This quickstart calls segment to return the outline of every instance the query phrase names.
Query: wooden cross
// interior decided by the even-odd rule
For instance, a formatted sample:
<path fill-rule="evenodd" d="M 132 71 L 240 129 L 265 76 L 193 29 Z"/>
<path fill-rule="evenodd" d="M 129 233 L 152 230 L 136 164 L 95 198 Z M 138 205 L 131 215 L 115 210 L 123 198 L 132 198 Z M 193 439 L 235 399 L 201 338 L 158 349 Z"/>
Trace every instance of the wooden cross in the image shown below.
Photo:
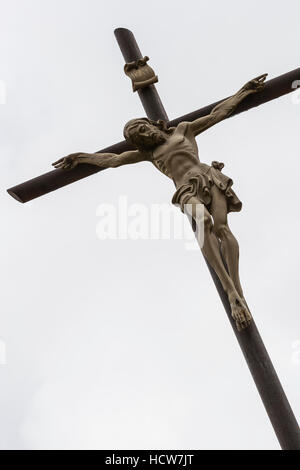
<path fill-rule="evenodd" d="M 255 324 L 253 320 L 248 328 L 242 331 L 236 329 L 227 295 L 224 290 L 217 275 L 207 261 L 206 261 L 216 287 L 256 385 L 282 449 L 289 450 L 300 450 L 300 433 L 298 424 L 270 359 Z M 125 72 L 132 80 L 133 90 L 138 92 L 148 118 L 155 121 L 161 119 L 167 122 L 169 127 L 176 126 L 183 121 L 190 122 L 209 114 L 216 105 L 224 100 L 212 104 L 186 115 L 170 121 L 164 109 L 154 84 L 157 80 L 157 76 L 147 63 L 149 59 L 147 56 L 143 57 L 131 31 L 123 28 L 119 28 L 114 31 L 126 63 Z M 87 164 L 81 164 L 68 171 L 57 169 L 8 189 L 8 193 L 18 201 L 24 203 L 102 170 L 98 166 Z M 263 92 L 249 96 L 241 103 L 231 115 L 237 114 L 296 90 L 294 85 L 300 78 L 300 68 L 268 81 Z M 119 154 L 125 151 L 135 149 L 127 141 L 123 141 L 98 151 L 102 152 Z"/>

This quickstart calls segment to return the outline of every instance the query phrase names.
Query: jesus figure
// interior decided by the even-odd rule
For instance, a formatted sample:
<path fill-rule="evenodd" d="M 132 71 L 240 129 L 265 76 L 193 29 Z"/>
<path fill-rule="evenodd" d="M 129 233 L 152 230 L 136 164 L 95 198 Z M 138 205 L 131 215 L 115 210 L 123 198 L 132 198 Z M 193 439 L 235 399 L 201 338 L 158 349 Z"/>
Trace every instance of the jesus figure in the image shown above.
<path fill-rule="evenodd" d="M 249 95 L 260 91 L 264 88 L 264 84 L 267 74 L 263 74 L 247 83 L 234 95 L 216 106 L 209 115 L 202 117 L 191 122 L 181 122 L 175 127 L 168 128 L 164 121 L 155 122 L 145 118 L 133 119 L 124 126 L 124 138 L 137 149 L 119 154 L 105 153 L 75 153 L 60 159 L 53 164 L 54 168 L 70 169 L 81 163 L 88 163 L 104 168 L 116 167 L 127 164 L 149 161 L 159 170 L 174 181 L 176 189 L 172 202 L 180 206 L 182 211 L 188 213 L 194 220 L 198 233 L 203 229 L 204 237 L 201 249 L 206 259 L 217 275 L 228 297 L 233 318 L 239 331 L 245 328 L 251 323 L 251 315 L 244 298 L 239 276 L 239 245 L 228 225 L 227 216 L 229 212 L 241 210 L 242 204 L 232 189 L 233 180 L 222 173 L 223 163 L 213 161 L 211 166 L 201 162 L 198 155 L 198 149 L 195 137 L 217 123 L 228 117 L 235 109 L 239 103 Z"/>

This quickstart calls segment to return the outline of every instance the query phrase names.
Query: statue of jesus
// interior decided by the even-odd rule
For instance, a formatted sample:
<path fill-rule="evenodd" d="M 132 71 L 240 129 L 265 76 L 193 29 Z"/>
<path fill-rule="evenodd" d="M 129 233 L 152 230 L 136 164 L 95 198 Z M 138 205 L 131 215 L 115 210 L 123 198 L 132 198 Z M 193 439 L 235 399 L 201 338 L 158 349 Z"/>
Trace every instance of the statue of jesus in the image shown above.
<path fill-rule="evenodd" d="M 232 189 L 233 180 L 222 173 L 223 163 L 213 161 L 211 166 L 201 162 L 198 155 L 198 149 L 195 137 L 229 116 L 241 101 L 249 95 L 260 91 L 264 88 L 264 84 L 267 74 L 263 74 L 247 83 L 234 95 L 216 106 L 209 115 L 202 117 L 191 122 L 181 122 L 175 127 L 168 128 L 164 121 L 155 122 L 145 118 L 133 119 L 124 126 L 124 138 L 137 149 L 119 154 L 108 153 L 75 153 L 60 159 L 53 164 L 54 168 L 70 169 L 81 163 L 88 163 L 104 168 L 117 167 L 122 165 L 146 161 L 150 161 L 159 170 L 174 181 L 176 189 L 172 202 L 180 206 L 182 211 L 188 213 L 193 219 L 200 234 L 200 225 L 204 232 L 204 238 L 201 249 L 206 259 L 217 275 L 228 297 L 233 318 L 239 331 L 245 328 L 251 323 L 251 315 L 244 298 L 239 276 L 239 245 L 228 225 L 227 216 L 229 212 L 242 210 L 242 203 Z"/>

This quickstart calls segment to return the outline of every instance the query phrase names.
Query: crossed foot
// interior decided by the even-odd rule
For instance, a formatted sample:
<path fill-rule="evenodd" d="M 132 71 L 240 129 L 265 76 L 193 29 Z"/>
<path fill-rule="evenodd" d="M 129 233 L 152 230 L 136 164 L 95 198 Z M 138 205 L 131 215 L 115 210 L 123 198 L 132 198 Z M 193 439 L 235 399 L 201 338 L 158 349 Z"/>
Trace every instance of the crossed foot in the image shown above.
<path fill-rule="evenodd" d="M 231 308 L 231 313 L 233 318 L 234 318 L 238 331 L 240 331 L 246 328 L 250 325 L 252 317 L 246 304 L 244 300 L 235 292 L 232 292 L 228 297 Z"/>

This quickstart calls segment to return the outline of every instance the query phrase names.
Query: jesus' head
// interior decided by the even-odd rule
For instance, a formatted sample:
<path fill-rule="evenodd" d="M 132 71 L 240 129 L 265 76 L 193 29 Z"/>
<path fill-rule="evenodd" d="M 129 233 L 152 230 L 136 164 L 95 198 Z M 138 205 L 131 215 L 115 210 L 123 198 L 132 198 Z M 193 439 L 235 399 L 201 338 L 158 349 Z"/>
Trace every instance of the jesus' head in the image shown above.
<path fill-rule="evenodd" d="M 140 150 L 145 151 L 150 150 L 161 144 L 165 142 L 167 138 L 167 135 L 169 132 L 164 121 L 152 121 L 146 118 L 131 119 L 124 127 L 124 135 L 125 139 Z"/>

